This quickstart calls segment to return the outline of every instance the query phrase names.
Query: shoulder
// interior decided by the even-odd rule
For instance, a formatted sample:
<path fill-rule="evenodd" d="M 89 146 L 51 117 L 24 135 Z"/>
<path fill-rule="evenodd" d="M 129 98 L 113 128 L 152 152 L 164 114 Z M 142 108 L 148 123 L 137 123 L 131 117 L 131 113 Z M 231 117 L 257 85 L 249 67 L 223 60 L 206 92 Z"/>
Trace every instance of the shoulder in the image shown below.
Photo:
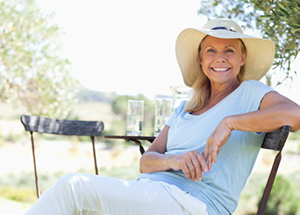
<path fill-rule="evenodd" d="M 174 109 L 175 115 L 176 113 L 185 112 L 185 106 L 187 103 L 186 99 L 185 101 L 184 99 L 177 108 L 176 106 Z"/>
<path fill-rule="evenodd" d="M 263 83 L 259 81 L 255 80 L 246 80 L 248 81 L 244 81 L 243 80 L 242 85 L 244 85 L 248 87 L 264 87 L 271 88 L 269 87 Z"/>
<path fill-rule="evenodd" d="M 240 87 L 239 87 L 237 92 L 235 95 L 236 99 L 240 104 L 244 104 L 247 109 L 248 113 L 250 111 L 258 110 L 261 102 L 265 95 L 269 93 L 270 92 L 274 91 L 273 89 L 263 83 L 259 81 L 252 80 L 248 80 L 241 83 Z"/>
<path fill-rule="evenodd" d="M 242 82 L 242 88 L 243 88 L 252 92 L 257 93 L 255 92 L 259 93 L 263 93 L 264 94 L 271 91 L 275 91 L 272 88 L 263 83 L 259 81 L 253 80 L 249 80 Z"/>

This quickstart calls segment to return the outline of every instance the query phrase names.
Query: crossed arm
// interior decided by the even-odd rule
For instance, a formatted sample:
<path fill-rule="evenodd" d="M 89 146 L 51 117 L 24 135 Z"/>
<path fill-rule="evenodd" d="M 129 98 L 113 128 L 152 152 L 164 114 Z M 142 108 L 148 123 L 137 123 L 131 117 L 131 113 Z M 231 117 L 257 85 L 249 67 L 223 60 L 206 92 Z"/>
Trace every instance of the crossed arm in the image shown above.
<path fill-rule="evenodd" d="M 140 172 L 151 172 L 166 171 L 171 169 L 176 170 L 182 170 L 189 179 L 194 181 L 202 179 L 202 172 L 207 172 L 211 169 L 212 164 L 216 162 L 217 156 L 223 146 L 229 138 L 232 130 L 238 130 L 252 132 L 268 132 L 276 130 L 285 125 L 289 125 L 291 127 L 291 131 L 296 131 L 300 129 L 300 106 L 283 96 L 275 92 L 270 92 L 264 96 L 261 102 L 259 110 L 243 114 L 229 116 L 223 119 L 215 129 L 208 139 L 207 144 L 202 154 L 201 154 L 196 151 L 191 151 L 183 154 L 175 155 L 165 155 L 169 126 L 165 126 L 165 127 L 146 152 L 145 152 L 140 161 Z"/>

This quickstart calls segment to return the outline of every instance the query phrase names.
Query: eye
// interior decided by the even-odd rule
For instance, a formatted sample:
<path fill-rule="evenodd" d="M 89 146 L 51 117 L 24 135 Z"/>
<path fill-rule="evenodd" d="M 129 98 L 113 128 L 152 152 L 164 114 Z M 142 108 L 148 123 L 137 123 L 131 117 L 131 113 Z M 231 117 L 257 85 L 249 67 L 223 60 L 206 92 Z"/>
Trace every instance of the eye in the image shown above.
<path fill-rule="evenodd" d="M 228 53 L 234 53 L 234 50 L 232 49 L 226 49 L 225 52 Z"/>
<path fill-rule="evenodd" d="M 214 53 L 216 51 L 213 49 L 208 49 L 207 52 L 210 53 Z"/>

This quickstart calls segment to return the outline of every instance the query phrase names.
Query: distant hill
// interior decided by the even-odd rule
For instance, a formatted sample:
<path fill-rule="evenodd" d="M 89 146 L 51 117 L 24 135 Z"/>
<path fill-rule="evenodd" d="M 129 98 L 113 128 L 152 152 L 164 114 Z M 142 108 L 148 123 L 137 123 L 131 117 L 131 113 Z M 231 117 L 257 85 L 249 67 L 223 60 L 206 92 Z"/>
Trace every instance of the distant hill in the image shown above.
<path fill-rule="evenodd" d="M 95 91 L 85 88 L 83 88 L 78 92 L 76 96 L 78 100 L 79 103 L 84 102 L 103 102 L 111 104 L 117 95 L 117 93 L 113 92 L 105 92 Z"/>

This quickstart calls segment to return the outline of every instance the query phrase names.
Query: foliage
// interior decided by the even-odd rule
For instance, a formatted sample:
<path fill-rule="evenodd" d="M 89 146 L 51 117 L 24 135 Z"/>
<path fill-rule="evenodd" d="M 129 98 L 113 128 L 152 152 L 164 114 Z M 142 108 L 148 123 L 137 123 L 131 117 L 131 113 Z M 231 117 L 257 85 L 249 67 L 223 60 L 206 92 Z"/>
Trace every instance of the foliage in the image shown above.
<path fill-rule="evenodd" d="M 5 187 L 0 187 L 0 196 L 5 198 L 8 199 L 16 201 L 23 202 L 33 203 L 36 199 L 36 193 L 34 190 L 26 188 L 19 188 L 7 186 L 3 186 Z"/>
<path fill-rule="evenodd" d="M 293 78 L 290 70 L 291 63 L 297 56 L 300 50 L 300 0 L 283 0 L 279 1 L 273 0 L 225 0 L 227 1 L 219 0 L 213 0 L 211 1 L 201 1 L 201 6 L 198 12 L 201 15 L 205 15 L 209 18 L 216 17 L 221 17 L 235 19 L 243 22 L 242 27 L 249 27 L 253 29 L 259 29 L 264 38 L 268 38 L 274 41 L 275 45 L 275 57 L 273 65 L 275 69 L 277 67 L 287 76 L 284 78 Z M 270 74 L 267 79 L 270 83 Z M 280 84 L 281 82 L 276 83 Z"/>
<path fill-rule="evenodd" d="M 268 215 L 279 214 L 292 215 L 296 214 L 299 208 L 299 199 L 295 198 L 294 191 L 293 193 L 294 190 L 289 180 L 285 179 L 285 177 L 281 175 L 278 175 L 275 180 L 270 194 L 268 202 L 266 206 L 264 214 Z"/>
<path fill-rule="evenodd" d="M 52 117 L 66 117 L 74 100 L 76 92 L 75 89 L 78 85 L 78 81 L 74 80 L 69 73 L 71 66 L 70 62 L 60 56 L 61 46 L 60 35 L 63 33 L 57 24 L 53 24 L 51 20 L 54 14 L 46 15 L 42 14 L 34 0 L 0 0 L 0 16 L 1 20 L 0 29 L 1 33 L 0 48 L 0 100 L 24 106 L 30 114 L 47 116 Z"/>
<path fill-rule="evenodd" d="M 81 89 L 80 89 L 76 96 L 78 100 L 79 104 L 81 102 L 102 102 L 109 103 L 109 105 L 113 101 L 117 94 L 114 92 L 101 92 L 92 90 L 85 88 Z"/>
<path fill-rule="evenodd" d="M 4 198 L 21 202 L 35 203 L 33 202 L 36 201 L 36 194 L 34 176 L 34 172 L 29 172 L 27 173 L 2 175 L 0 181 L 0 197 L 4 197 Z M 130 166 L 115 166 L 111 168 L 107 168 L 103 167 L 99 168 L 99 174 L 103 176 L 114 177 L 130 180 L 134 180 L 140 175 L 139 170 L 137 164 L 133 164 Z M 39 172 L 39 182 L 41 193 L 45 190 L 52 186 L 58 179 L 69 172 L 65 172 L 59 171 L 60 172 L 48 173 Z M 81 169 L 76 172 L 89 173 L 93 173 L 95 169 Z"/>
<path fill-rule="evenodd" d="M 289 138 L 289 139 L 294 140 L 299 140 L 300 143 L 300 131 L 296 131 L 298 132 L 291 132 Z"/>

